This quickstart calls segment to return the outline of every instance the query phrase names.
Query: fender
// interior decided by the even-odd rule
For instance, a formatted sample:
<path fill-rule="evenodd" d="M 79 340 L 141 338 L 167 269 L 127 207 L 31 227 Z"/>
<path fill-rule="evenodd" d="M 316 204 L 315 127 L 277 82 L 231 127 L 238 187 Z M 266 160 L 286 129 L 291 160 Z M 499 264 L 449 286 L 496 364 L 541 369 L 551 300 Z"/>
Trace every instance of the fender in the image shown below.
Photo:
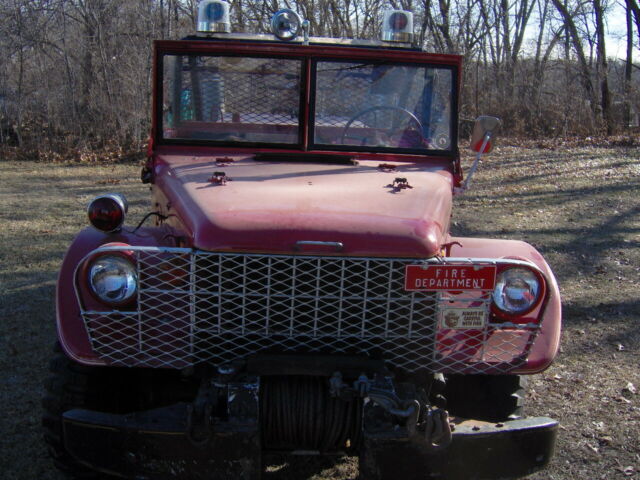
<path fill-rule="evenodd" d="M 457 237 L 450 237 L 451 246 L 450 257 L 485 258 L 514 258 L 529 261 L 541 269 L 548 281 L 547 288 L 547 300 L 544 310 L 541 315 L 541 330 L 532 347 L 527 363 L 521 368 L 512 373 L 517 374 L 532 374 L 542 372 L 551 364 L 559 349 L 561 326 L 561 300 L 558 285 L 552 270 L 539 252 L 531 245 L 522 241 Z"/>
<path fill-rule="evenodd" d="M 77 266 L 89 252 L 107 243 L 123 243 L 135 246 L 173 246 L 174 233 L 166 228 L 141 228 L 134 234 L 124 230 L 114 233 L 105 233 L 89 226 L 80 232 L 76 237 L 65 254 L 58 277 L 56 292 L 56 323 L 58 338 L 63 349 L 68 357 L 79 363 L 87 365 L 108 365 L 105 361 L 97 357 L 92 350 L 88 334 L 82 320 L 74 286 L 74 275 Z"/>

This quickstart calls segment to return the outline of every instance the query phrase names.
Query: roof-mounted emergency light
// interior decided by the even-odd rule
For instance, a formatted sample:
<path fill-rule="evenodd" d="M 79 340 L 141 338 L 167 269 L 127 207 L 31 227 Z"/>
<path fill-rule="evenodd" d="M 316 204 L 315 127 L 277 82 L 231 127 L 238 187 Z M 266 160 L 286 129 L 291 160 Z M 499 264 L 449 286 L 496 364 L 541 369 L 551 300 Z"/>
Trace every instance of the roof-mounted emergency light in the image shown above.
<path fill-rule="evenodd" d="M 279 39 L 288 41 L 293 40 L 298 36 L 303 26 L 303 21 L 299 15 L 294 11 L 290 9 L 281 9 L 274 14 L 271 20 L 271 26 L 273 34 Z"/>
<path fill-rule="evenodd" d="M 413 16 L 412 12 L 403 10 L 386 10 L 383 12 L 382 27 L 382 41 L 409 43 L 413 42 Z"/>
<path fill-rule="evenodd" d="M 227 2 L 220 0 L 204 0 L 199 3 L 198 10 L 198 24 L 197 31 L 204 33 L 229 33 L 231 30 L 229 15 L 229 5 Z"/>

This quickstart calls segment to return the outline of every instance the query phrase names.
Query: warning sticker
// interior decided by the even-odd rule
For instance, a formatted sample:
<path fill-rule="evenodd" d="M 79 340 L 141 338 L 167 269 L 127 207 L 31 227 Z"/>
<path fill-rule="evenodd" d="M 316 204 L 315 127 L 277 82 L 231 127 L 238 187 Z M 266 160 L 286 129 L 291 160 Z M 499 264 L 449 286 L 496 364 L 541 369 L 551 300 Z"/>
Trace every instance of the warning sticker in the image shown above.
<path fill-rule="evenodd" d="M 444 308 L 441 314 L 440 328 L 449 329 L 483 329 L 486 323 L 487 311 L 483 308 Z"/>

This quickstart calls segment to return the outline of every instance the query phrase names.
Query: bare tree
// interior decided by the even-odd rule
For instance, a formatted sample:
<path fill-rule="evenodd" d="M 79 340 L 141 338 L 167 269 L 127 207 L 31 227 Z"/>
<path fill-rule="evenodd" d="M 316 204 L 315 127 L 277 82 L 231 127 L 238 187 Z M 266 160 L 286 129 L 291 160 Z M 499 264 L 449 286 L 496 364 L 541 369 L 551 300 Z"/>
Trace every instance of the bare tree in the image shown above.
<path fill-rule="evenodd" d="M 268 32 L 270 16 L 281 7 L 293 8 L 310 22 L 312 36 L 375 38 L 380 34 L 381 12 L 389 6 L 413 10 L 418 44 L 431 52 L 463 54 L 465 63 L 461 118 L 471 118 L 482 111 L 504 116 L 508 130 L 532 135 L 595 132 L 600 126 L 610 133 L 615 125 L 614 99 L 617 94 L 626 101 L 623 123 L 628 125 L 635 100 L 638 69 L 633 63 L 633 49 L 640 46 L 640 8 L 637 0 L 626 0 L 627 24 L 627 57 L 624 69 L 611 68 L 606 52 L 604 29 L 608 13 L 606 0 L 232 0 L 231 19 L 234 31 Z M 195 30 L 198 0 L 5 0 L 0 3 L 0 111 L 0 144 L 12 143 L 34 151 L 97 148 L 140 148 L 149 129 L 152 39 L 179 38 Z"/>

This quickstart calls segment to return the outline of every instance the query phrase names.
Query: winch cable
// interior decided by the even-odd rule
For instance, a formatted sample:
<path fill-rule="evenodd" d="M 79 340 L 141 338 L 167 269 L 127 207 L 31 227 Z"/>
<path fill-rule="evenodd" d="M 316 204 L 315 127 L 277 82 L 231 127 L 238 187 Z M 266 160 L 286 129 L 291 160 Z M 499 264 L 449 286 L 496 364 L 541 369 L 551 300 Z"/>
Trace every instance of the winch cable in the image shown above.
<path fill-rule="evenodd" d="M 324 452 L 344 451 L 348 446 L 355 449 L 361 438 L 361 425 L 362 401 L 357 398 L 346 400 L 330 397 L 325 377 L 282 377 L 263 377 L 261 384 L 261 416 L 263 444 L 267 450 L 306 450 Z"/>

